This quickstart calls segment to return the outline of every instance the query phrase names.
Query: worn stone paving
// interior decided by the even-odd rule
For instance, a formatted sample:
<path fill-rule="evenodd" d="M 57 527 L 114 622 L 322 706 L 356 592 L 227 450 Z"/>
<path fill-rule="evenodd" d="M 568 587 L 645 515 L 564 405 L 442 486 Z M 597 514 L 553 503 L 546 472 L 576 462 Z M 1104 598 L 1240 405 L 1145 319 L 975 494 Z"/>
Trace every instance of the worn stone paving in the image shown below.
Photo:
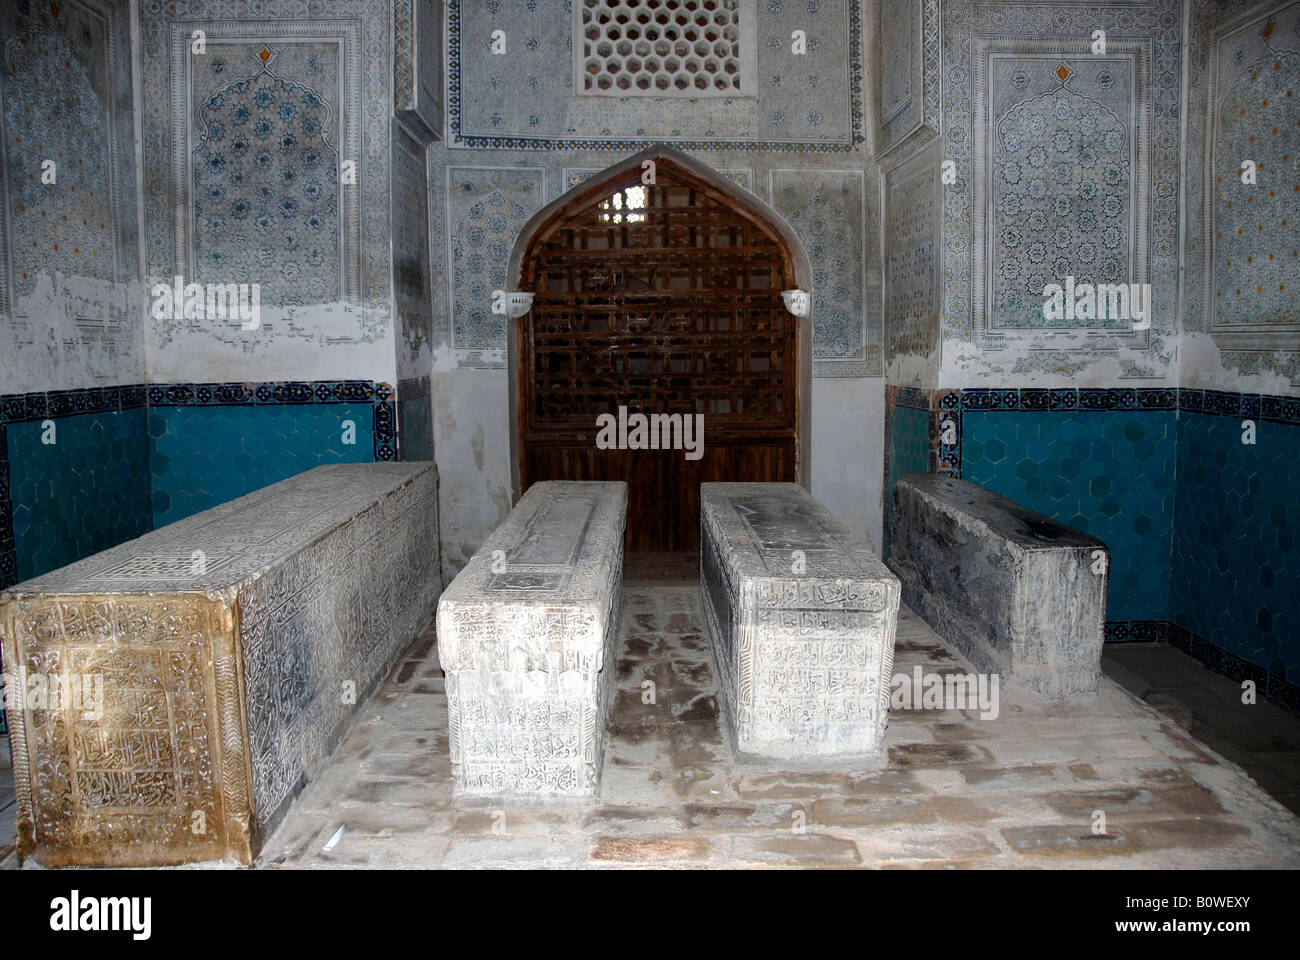
<path fill-rule="evenodd" d="M 1300 867 L 1300 820 L 1271 799 L 1240 771 L 1106 678 L 1095 704 L 1055 715 L 1005 702 L 997 720 L 980 720 L 974 711 L 892 710 L 885 759 L 879 762 L 794 764 L 735 762 L 720 734 L 716 686 L 694 584 L 629 584 L 600 802 L 454 803 L 450 795 L 446 703 L 431 630 L 414 645 L 367 708 L 321 777 L 308 787 L 258 860 L 261 867 L 933 867 Z M 899 624 L 895 672 L 967 670 L 921 620 L 904 610 Z M 1095 811 L 1105 812 L 1105 832 L 1093 834 Z M 654 703 L 647 703 L 645 681 L 654 683 Z"/>
<path fill-rule="evenodd" d="M 409 648 L 338 749 L 263 848 L 259 868 L 525 868 L 738 867 L 921 868 L 1114 867 L 1163 868 L 1300 867 L 1300 820 L 1268 796 L 1240 770 L 1108 678 L 1094 704 L 1054 715 L 1006 702 L 997 720 L 980 720 L 974 711 L 893 710 L 886 738 L 887 756 L 878 762 L 759 763 L 733 761 L 720 732 L 716 687 L 694 583 L 629 584 L 600 802 L 454 803 L 450 791 L 446 703 L 432 627 Z M 968 669 L 921 620 L 903 609 L 898 629 L 895 672 L 964 672 Z M 1092 833 L 1097 810 L 1106 814 L 1104 834 Z M 646 680 L 654 683 L 655 703 L 644 703 Z M 3 868 L 17 865 L 0 847 Z"/>

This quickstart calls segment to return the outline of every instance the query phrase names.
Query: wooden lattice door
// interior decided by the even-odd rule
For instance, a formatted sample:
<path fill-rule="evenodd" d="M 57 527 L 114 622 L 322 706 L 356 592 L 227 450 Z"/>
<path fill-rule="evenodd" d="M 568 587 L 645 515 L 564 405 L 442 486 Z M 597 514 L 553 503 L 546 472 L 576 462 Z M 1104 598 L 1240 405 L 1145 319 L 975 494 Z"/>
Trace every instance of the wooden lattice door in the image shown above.
<path fill-rule="evenodd" d="M 658 163 L 654 184 L 641 184 L 640 171 L 584 191 L 537 231 L 521 262 L 522 288 L 536 293 L 530 312 L 519 320 L 519 411 L 521 491 L 539 480 L 626 480 L 629 485 L 627 550 L 641 553 L 698 550 L 699 484 L 708 481 L 795 481 L 797 470 L 797 321 L 784 307 L 780 291 L 796 287 L 791 257 L 778 235 L 713 186 L 665 162 Z M 703 456 L 688 460 L 683 450 L 601 449 L 596 446 L 598 415 L 618 415 L 622 406 L 629 414 L 703 414 Z"/>

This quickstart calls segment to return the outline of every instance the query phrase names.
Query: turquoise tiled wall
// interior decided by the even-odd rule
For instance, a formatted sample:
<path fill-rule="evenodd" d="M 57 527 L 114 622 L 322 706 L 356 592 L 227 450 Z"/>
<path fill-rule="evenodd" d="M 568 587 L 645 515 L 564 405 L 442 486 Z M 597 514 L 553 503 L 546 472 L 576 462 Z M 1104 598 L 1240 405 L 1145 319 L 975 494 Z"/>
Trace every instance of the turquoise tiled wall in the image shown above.
<path fill-rule="evenodd" d="M 1255 445 L 1242 444 L 1242 418 L 1183 411 L 1178 426 L 1177 519 L 1172 548 L 1172 619 L 1179 626 L 1293 684 L 1300 682 L 1300 514 L 1300 426 L 1256 420 Z"/>
<path fill-rule="evenodd" d="M 401 459 L 408 461 L 425 461 L 434 459 L 432 409 L 428 378 L 399 381 L 397 409 L 401 447 Z"/>
<path fill-rule="evenodd" d="M 1176 411 L 1011 411 L 983 412 L 967 410 L 964 416 L 962 443 L 962 477 L 1102 540 L 1111 550 L 1107 620 L 1168 620 L 1178 423 Z"/>
<path fill-rule="evenodd" d="M 929 472 L 929 411 L 895 405 L 890 412 L 890 441 L 891 449 L 888 484 L 885 494 L 885 528 L 888 529 L 893 507 L 893 488 L 900 477 L 912 474 L 921 474 Z"/>
<path fill-rule="evenodd" d="M 5 432 L 9 464 L 17 580 L 27 579 L 143 534 L 153 526 L 148 483 L 149 447 L 146 409 L 140 408 L 60 417 L 54 420 L 54 444 L 42 443 L 42 420 L 8 424 Z"/>
<path fill-rule="evenodd" d="M 152 516 L 155 526 L 167 524 L 322 464 L 340 462 L 370 462 L 374 460 L 373 415 L 371 403 L 332 403 L 297 405 L 152 406 L 149 410 L 150 470 L 153 479 Z M 345 420 L 355 425 L 355 444 L 343 443 Z"/>

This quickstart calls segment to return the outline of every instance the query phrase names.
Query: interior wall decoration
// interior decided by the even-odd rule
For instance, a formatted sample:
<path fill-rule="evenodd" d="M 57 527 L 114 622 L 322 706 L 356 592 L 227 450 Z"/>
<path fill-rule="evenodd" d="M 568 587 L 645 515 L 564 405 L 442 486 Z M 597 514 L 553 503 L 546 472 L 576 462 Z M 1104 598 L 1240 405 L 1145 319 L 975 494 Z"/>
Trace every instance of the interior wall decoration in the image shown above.
<path fill-rule="evenodd" d="M 359 99 L 343 94 L 347 74 L 355 95 L 360 65 L 360 25 L 280 24 L 275 27 L 215 21 L 171 24 L 172 75 L 187 78 L 173 88 L 173 182 L 177 209 L 174 274 L 201 282 L 223 282 L 234 276 L 262 283 L 265 301 L 276 306 L 361 299 L 359 191 L 344 189 L 339 172 L 343 160 L 360 156 Z M 207 34 L 208 52 L 195 55 L 191 38 L 195 29 Z"/>
<path fill-rule="evenodd" d="M 752 167 L 717 167 L 717 172 L 735 184 L 760 196 Z M 571 189 L 584 181 L 594 174 L 603 171 L 603 167 L 566 167 L 562 167 L 562 174 L 561 181 L 564 191 Z"/>
<path fill-rule="evenodd" d="M 143 352 L 139 319 L 139 271 L 129 29 L 126 11 L 102 0 L 70 0 L 61 4 L 13 3 L 0 10 L 0 237 L 0 332 L 7 346 L 0 359 L 0 374 L 7 390 L 89 387 L 130 382 L 143 375 Z"/>
<path fill-rule="evenodd" d="M 1286 277 L 1295 275 L 1298 256 L 1295 239 L 1300 218 L 1300 193 L 1295 190 L 1300 157 L 1294 148 L 1300 116 L 1300 85 L 1300 1 L 1240 4 L 1215 19 L 1212 4 L 1196 4 L 1199 41 L 1192 54 L 1203 67 L 1207 83 L 1189 105 L 1188 196 L 1189 244 L 1187 330 L 1211 335 L 1223 365 L 1241 375 L 1272 373 L 1300 385 L 1300 315 Z M 1242 173 L 1247 159 L 1256 165 L 1255 184 L 1243 183 Z"/>
<path fill-rule="evenodd" d="M 413 137 L 424 144 L 441 138 L 444 120 L 442 98 L 444 8 L 442 0 L 393 0 L 394 29 L 393 60 L 394 85 L 393 94 L 394 115 Z"/>
<path fill-rule="evenodd" d="M 941 225 L 942 204 L 941 161 L 936 149 L 923 150 L 885 174 L 885 361 L 893 376 L 930 383 L 937 382 L 941 293 Z M 911 357 L 921 362 L 906 369 L 895 362 Z"/>
<path fill-rule="evenodd" d="M 426 148 L 402 128 L 396 126 L 393 137 L 392 170 L 393 270 L 395 321 L 394 338 L 399 379 L 422 376 L 429 370 L 432 326 L 432 290 L 430 276 L 429 200 Z"/>
<path fill-rule="evenodd" d="M 876 157 L 888 166 L 910 155 L 914 148 L 936 137 L 939 129 L 940 67 L 941 48 L 939 0 L 874 0 L 874 21 L 878 28 L 875 39 L 878 63 L 877 116 L 874 148 Z"/>
<path fill-rule="evenodd" d="M 572 20 L 547 4 L 447 0 L 447 112 L 449 147 L 539 150 L 609 150 L 629 153 L 658 142 L 691 149 L 849 152 L 864 141 L 862 18 L 859 0 L 821 0 L 765 4 L 757 25 L 757 73 L 755 94 L 691 99 L 689 108 L 668 111 L 654 98 L 593 96 L 574 90 L 575 43 Z M 462 56 L 462 51 L 486 49 L 495 30 L 503 31 L 505 47 L 498 56 Z M 687 24 L 654 24 L 666 33 L 654 42 L 683 42 Z M 803 55 L 792 51 L 791 33 L 796 29 L 805 31 L 809 46 Z M 683 37 L 667 35 L 680 27 Z M 650 27 L 632 20 L 634 29 Z"/>
<path fill-rule="evenodd" d="M 248 338 L 235 323 L 151 320 L 150 349 L 159 355 L 183 339 L 191 353 L 202 349 L 213 356 L 282 356 L 286 343 L 304 344 L 366 358 L 338 368 L 366 367 L 371 345 L 391 338 L 391 278 L 389 189 L 390 113 L 373 106 L 392 102 L 392 4 L 386 0 L 275 0 L 262 6 L 266 19 L 248 19 L 247 6 L 232 0 L 193 0 L 183 9 L 147 6 L 142 10 L 144 133 L 143 146 L 149 283 L 176 277 L 262 283 L 262 306 L 281 311 L 259 338 Z M 202 29 L 207 47 L 199 54 L 192 39 Z M 341 172 L 348 163 L 355 183 Z M 175 372 L 160 363 L 163 376 Z"/>
<path fill-rule="evenodd" d="M 527 220 L 547 202 L 545 170 L 540 167 L 446 167 L 446 197 L 445 220 L 447 235 L 449 314 L 451 321 L 452 346 L 461 362 L 470 365 L 503 366 L 507 336 L 505 315 L 492 312 L 492 291 L 508 289 L 507 266 L 515 240 Z"/>
<path fill-rule="evenodd" d="M 802 241 L 813 269 L 812 312 L 814 355 L 814 376 L 881 376 L 883 370 L 880 289 L 878 207 L 867 198 L 875 198 L 876 170 L 811 169 L 803 167 L 769 169 L 768 188 L 772 207 L 786 219 Z"/>
<path fill-rule="evenodd" d="M 578 95 L 626 97 L 680 97 L 693 98 L 737 96 L 753 97 L 757 91 L 757 0 L 721 0 L 703 5 L 690 0 L 663 0 L 642 6 L 637 0 L 583 0 L 572 4 L 574 90 Z"/>
<path fill-rule="evenodd" d="M 1030 382 L 1087 377 L 1095 366 L 1107 379 L 1162 381 L 1172 373 L 1179 308 L 1179 200 L 1183 6 L 1175 0 L 1101 7 L 1062 3 L 1026 6 L 954 0 L 943 9 L 943 72 L 944 157 L 954 162 L 956 178 L 944 191 L 944 289 L 942 330 L 957 362 L 944 372 L 945 383 L 976 382 L 980 376 Z M 1070 325 L 1042 320 L 1042 289 L 1035 283 L 1061 283 L 1070 276 L 1152 284 L 1152 326 L 1140 331 L 1128 323 Z M 1092 33 L 1106 30 L 1105 54 L 1092 54 Z"/>

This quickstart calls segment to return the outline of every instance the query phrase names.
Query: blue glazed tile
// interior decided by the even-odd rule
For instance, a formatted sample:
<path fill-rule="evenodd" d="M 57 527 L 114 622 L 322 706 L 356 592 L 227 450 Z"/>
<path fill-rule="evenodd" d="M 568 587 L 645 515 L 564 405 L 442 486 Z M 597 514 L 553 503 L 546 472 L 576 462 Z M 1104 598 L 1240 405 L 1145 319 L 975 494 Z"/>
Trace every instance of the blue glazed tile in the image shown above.
<path fill-rule="evenodd" d="M 893 507 L 893 490 L 899 478 L 903 476 L 930 472 L 930 435 L 932 419 L 928 410 L 894 406 L 888 420 L 890 449 L 888 487 L 885 492 L 884 523 L 887 538 Z"/>
<path fill-rule="evenodd" d="M 1136 402 L 1136 392 L 1125 399 L 1122 391 L 1081 391 L 1081 405 L 1093 410 L 1047 409 L 989 412 L 966 409 L 963 418 L 963 477 L 1045 515 L 1101 539 L 1112 550 L 1107 620 L 1168 620 L 1168 607 L 1177 421 L 1175 412 L 1115 409 Z"/>
<path fill-rule="evenodd" d="M 161 526 L 327 462 L 370 462 L 374 458 L 373 409 L 371 403 L 303 403 L 193 406 L 156 406 L 149 410 L 149 434 L 153 441 L 150 455 L 153 478 L 152 508 L 154 524 Z M 353 423 L 355 443 L 343 443 L 345 420 Z M 284 396 L 301 396 L 295 384 Z M 314 401 L 314 390 L 307 393 Z"/>
<path fill-rule="evenodd" d="M 152 527 L 148 490 L 148 439 L 144 409 L 71 415 L 55 420 L 54 444 L 42 443 L 44 430 L 39 419 L 6 426 L 6 451 L 10 468 L 10 502 L 15 564 L 14 575 L 20 582 L 145 533 Z"/>
<path fill-rule="evenodd" d="M 1177 478 L 1178 521 L 1173 540 L 1172 619 L 1182 628 L 1226 654 L 1251 664 L 1294 685 L 1300 678 L 1300 626 L 1295 614 L 1300 607 L 1300 549 L 1295 538 L 1300 525 L 1300 437 L 1295 426 L 1264 420 L 1256 424 L 1256 444 L 1243 444 L 1240 421 L 1234 415 L 1213 415 L 1242 407 L 1220 394 L 1214 398 L 1214 413 L 1184 410 L 1179 420 Z"/>

